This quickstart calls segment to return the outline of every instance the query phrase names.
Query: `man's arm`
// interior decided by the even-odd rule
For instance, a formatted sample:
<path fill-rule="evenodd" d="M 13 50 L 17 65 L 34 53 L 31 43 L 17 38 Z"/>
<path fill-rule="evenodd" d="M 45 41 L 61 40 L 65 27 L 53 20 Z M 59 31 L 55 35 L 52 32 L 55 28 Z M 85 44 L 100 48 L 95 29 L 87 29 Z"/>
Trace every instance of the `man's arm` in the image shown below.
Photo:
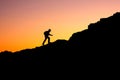
<path fill-rule="evenodd" d="M 48 35 L 52 36 L 54 35 L 50 34 Z"/>

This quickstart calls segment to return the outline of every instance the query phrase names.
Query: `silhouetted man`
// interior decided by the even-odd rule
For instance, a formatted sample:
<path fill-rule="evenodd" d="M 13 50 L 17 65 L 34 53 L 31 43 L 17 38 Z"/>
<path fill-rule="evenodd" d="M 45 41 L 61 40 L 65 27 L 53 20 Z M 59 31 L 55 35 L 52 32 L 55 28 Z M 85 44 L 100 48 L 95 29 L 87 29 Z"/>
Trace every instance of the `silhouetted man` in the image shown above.
<path fill-rule="evenodd" d="M 45 39 L 44 39 L 43 44 L 43 46 L 48 38 L 48 45 L 50 42 L 50 37 L 48 37 L 53 35 L 50 34 L 51 30 L 52 29 L 48 29 L 48 31 L 45 31 L 44 34 Z"/>

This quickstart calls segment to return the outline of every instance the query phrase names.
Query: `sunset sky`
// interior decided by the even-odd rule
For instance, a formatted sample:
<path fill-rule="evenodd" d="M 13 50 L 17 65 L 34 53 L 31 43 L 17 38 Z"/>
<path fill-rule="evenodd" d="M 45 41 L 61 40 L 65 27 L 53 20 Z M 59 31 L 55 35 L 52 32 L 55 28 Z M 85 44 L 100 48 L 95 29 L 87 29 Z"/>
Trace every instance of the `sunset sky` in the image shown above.
<path fill-rule="evenodd" d="M 44 38 L 43 32 L 48 29 L 51 28 L 51 34 L 53 34 L 53 36 L 51 36 L 51 42 L 53 42 L 58 39 L 64 39 L 68 40 L 72 34 L 76 32 L 81 31 L 87 28 L 90 23 L 92 23 L 96 22 L 101 18 L 105 18 L 110 16 L 115 13 L 120 11 L 120 0 L 0 0 L 0 52 L 3 51 L 7 50 L 10 51 L 16 51 L 29 48 L 33 48 L 41 46 L 42 42 L 43 42 Z"/>

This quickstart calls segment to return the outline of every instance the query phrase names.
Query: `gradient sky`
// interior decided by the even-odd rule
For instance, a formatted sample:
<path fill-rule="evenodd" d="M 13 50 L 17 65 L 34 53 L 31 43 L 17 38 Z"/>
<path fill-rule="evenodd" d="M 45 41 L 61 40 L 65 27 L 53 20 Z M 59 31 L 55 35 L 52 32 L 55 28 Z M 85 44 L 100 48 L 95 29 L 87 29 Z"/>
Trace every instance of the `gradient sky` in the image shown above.
<path fill-rule="evenodd" d="M 53 34 L 53 36 L 51 38 L 51 42 L 53 42 L 58 39 L 64 39 L 68 40 L 71 35 L 75 32 L 77 32 L 86 29 L 89 24 L 92 23 L 96 22 L 101 18 L 103 18 L 111 16 L 112 14 L 120 11 L 120 0 L 0 0 L 0 51 L 8 50 L 11 51 L 16 51 L 29 48 L 34 48 L 40 46 L 41 46 L 42 42 L 44 39 L 43 33 L 44 31 L 49 29 L 50 28 L 52 29 L 51 34 Z"/>

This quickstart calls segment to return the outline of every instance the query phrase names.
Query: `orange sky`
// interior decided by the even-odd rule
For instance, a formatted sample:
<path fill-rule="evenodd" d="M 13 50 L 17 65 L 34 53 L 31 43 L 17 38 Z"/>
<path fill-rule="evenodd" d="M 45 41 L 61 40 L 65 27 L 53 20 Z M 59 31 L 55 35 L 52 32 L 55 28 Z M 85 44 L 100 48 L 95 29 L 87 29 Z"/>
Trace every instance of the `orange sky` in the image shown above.
<path fill-rule="evenodd" d="M 43 32 L 49 28 L 53 29 L 52 30 L 51 34 L 53 34 L 53 36 L 51 38 L 51 42 L 52 42 L 58 39 L 64 39 L 68 40 L 71 35 L 75 32 L 80 31 L 86 29 L 89 24 L 97 21 L 101 18 L 104 18 L 112 15 L 113 13 L 118 12 L 120 11 L 120 0 L 0 0 L 0 51 L 8 50 L 13 52 L 16 51 L 28 48 L 32 48 L 36 47 L 41 46 L 43 39 L 44 39 Z"/>

